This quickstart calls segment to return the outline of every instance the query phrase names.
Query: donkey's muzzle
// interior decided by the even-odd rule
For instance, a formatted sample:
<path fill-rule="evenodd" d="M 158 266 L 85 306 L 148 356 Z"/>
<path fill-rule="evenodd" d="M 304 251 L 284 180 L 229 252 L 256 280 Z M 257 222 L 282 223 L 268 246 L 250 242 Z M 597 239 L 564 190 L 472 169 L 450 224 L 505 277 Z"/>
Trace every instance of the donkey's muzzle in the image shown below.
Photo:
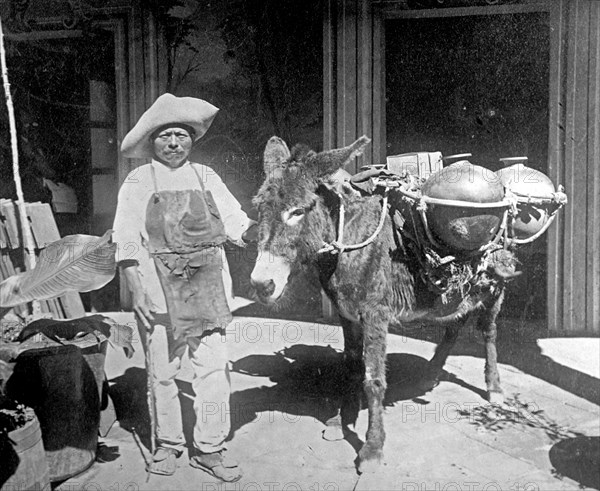
<path fill-rule="evenodd" d="M 265 281 L 257 281 L 251 279 L 251 283 L 257 294 L 259 301 L 266 303 L 273 295 L 275 291 L 275 283 L 272 279 Z"/>

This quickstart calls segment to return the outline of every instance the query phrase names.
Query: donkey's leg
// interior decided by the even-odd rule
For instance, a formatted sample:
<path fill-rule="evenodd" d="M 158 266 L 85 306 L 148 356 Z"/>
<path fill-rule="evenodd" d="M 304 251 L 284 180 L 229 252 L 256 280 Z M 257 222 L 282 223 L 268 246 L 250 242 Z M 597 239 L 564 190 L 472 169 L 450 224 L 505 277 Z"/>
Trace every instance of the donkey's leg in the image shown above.
<path fill-rule="evenodd" d="M 495 403 L 500 403 L 504 401 L 504 395 L 500 383 L 500 379 L 497 366 L 497 351 L 496 347 L 497 329 L 496 320 L 501 308 L 504 297 L 504 290 L 503 287 L 500 293 L 492 305 L 481 312 L 478 321 L 477 328 L 482 331 L 484 339 L 486 352 L 485 375 L 485 380 L 487 389 L 488 401 Z"/>
<path fill-rule="evenodd" d="M 364 387 L 368 403 L 368 426 L 365 443 L 359 452 L 358 461 L 358 472 L 375 472 L 381 463 L 383 456 L 383 447 L 385 436 L 383 421 L 383 400 L 386 388 L 385 359 L 386 355 L 386 338 L 389 319 L 382 312 L 371 312 L 363 314 L 364 356 L 365 370 Z"/>
<path fill-rule="evenodd" d="M 363 328 L 360 323 L 341 318 L 344 335 L 344 368 L 346 372 L 346 378 L 347 388 L 344 393 L 344 396 L 341 408 L 341 419 L 343 425 L 354 425 L 358 417 L 363 390 L 363 383 L 365 372 L 365 366 L 363 356 Z"/>
<path fill-rule="evenodd" d="M 344 429 L 347 425 L 354 425 L 357 419 L 360 408 L 360 403 L 362 392 L 362 383 L 364 376 L 364 365 L 362 357 L 363 345 L 362 329 L 361 325 L 340 316 L 341 325 L 343 329 L 344 343 L 343 365 L 345 385 L 339 409 L 336 415 L 326 421 L 326 427 L 323 433 L 323 438 L 330 441 L 344 439 Z"/>
<path fill-rule="evenodd" d="M 423 376 L 418 383 L 418 387 L 422 390 L 427 391 L 431 390 L 438 385 L 440 377 L 447 359 L 458 337 L 461 325 L 458 323 L 454 322 L 446 327 L 443 339 L 436 348 L 434 355 L 430 361 Z"/>

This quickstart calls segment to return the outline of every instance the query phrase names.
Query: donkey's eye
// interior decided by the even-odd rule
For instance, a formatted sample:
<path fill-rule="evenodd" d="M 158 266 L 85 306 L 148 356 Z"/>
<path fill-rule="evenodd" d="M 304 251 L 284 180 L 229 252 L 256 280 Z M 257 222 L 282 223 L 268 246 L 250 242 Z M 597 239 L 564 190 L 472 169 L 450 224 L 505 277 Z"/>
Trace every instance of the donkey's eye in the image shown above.
<path fill-rule="evenodd" d="M 289 226 L 294 226 L 298 224 L 302 219 L 305 213 L 305 208 L 295 208 L 288 211 L 284 211 L 282 214 L 282 219 L 285 224 Z"/>

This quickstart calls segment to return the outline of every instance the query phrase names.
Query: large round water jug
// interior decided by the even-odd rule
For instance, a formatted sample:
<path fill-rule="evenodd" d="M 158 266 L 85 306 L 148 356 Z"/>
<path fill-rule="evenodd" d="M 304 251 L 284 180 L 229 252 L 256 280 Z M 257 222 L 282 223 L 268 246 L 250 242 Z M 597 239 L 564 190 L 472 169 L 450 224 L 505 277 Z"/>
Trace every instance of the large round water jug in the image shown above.
<path fill-rule="evenodd" d="M 470 251 L 478 249 L 493 239 L 500 226 L 504 209 L 500 207 L 480 208 L 473 208 L 466 206 L 451 206 L 436 204 L 428 204 L 427 216 L 429 225 L 435 237 L 452 250 L 461 251 Z M 504 194 L 504 189 L 498 177 L 491 171 L 480 166 L 474 165 L 467 161 L 459 161 L 430 176 L 422 188 L 422 194 L 429 197 L 448 200 L 454 200 L 477 203 L 496 203 L 502 201 Z"/>
<path fill-rule="evenodd" d="M 552 198 L 555 188 L 550 178 L 543 173 L 520 163 L 498 170 L 497 174 L 505 188 L 521 197 Z M 511 222 L 509 229 L 510 236 L 517 239 L 526 239 L 532 237 L 541 230 L 549 219 L 548 206 L 528 203 L 521 199 L 517 206 L 518 212 Z"/>

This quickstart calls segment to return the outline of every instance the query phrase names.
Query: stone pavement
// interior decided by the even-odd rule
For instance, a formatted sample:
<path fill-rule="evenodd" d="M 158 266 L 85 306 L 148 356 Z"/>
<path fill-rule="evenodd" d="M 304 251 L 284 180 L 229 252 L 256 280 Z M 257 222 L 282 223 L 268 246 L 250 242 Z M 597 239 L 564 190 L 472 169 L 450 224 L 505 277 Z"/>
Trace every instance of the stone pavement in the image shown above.
<path fill-rule="evenodd" d="M 362 410 L 353 433 L 348 434 L 345 440 L 329 442 L 322 439 L 323 423 L 333 412 L 339 391 L 338 354 L 344 345 L 340 327 L 323 323 L 244 317 L 236 317 L 227 336 L 232 364 L 232 431 L 228 452 L 240 461 L 245 475 L 240 482 L 223 485 L 201 471 L 189 467 L 186 456 L 180 458 L 177 473 L 171 477 L 151 475 L 148 481 L 142 453 L 131 431 L 132 425 L 143 442 L 148 438 L 143 354 L 138 340 L 136 355 L 130 360 L 110 347 L 105 365 L 119 420 L 101 440 L 95 465 L 58 486 L 58 490 L 249 490 L 287 491 L 388 490 L 546 490 L 599 488 L 600 484 L 600 338 L 506 339 L 499 341 L 500 376 L 509 402 L 503 407 L 488 406 L 483 398 L 483 346 L 479 338 L 467 332 L 449 359 L 444 379 L 432 392 L 420 393 L 413 383 L 433 353 L 436 344 L 426 339 L 390 334 L 388 338 L 388 386 L 385 415 L 386 434 L 385 463 L 377 474 L 357 474 L 353 463 L 366 431 L 366 410 Z M 192 415 L 190 400 L 182 397 L 184 417 Z M 120 323 L 134 322 L 130 314 L 113 314 Z M 184 392 L 190 389 L 184 380 L 180 385 Z"/>

